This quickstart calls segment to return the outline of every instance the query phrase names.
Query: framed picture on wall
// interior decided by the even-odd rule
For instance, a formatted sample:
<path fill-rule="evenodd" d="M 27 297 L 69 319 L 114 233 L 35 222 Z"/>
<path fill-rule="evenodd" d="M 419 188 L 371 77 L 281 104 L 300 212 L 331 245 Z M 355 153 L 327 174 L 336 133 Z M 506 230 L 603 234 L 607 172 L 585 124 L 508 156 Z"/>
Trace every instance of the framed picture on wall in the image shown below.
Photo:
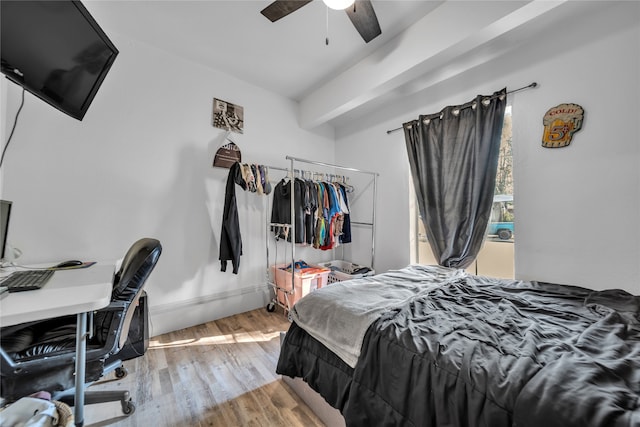
<path fill-rule="evenodd" d="M 244 116 L 243 107 L 231 103 L 220 99 L 214 98 L 213 105 L 213 126 L 219 128 L 242 134 L 244 125 Z"/>

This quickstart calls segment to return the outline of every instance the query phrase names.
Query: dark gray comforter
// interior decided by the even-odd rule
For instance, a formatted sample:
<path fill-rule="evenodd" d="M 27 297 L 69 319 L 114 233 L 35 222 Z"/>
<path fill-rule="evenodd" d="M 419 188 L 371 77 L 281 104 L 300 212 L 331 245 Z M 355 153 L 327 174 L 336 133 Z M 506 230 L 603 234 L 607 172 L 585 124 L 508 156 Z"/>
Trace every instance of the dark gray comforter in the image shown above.
<path fill-rule="evenodd" d="M 534 282 L 518 282 L 467 276 L 440 286 L 383 313 L 367 330 L 357 364 L 352 368 L 294 322 L 284 341 L 277 372 L 284 375 L 302 377 L 333 406 L 342 411 L 348 426 L 449 426 L 636 427 L 640 426 L 640 297 L 616 290 L 598 292 L 576 287 Z"/>

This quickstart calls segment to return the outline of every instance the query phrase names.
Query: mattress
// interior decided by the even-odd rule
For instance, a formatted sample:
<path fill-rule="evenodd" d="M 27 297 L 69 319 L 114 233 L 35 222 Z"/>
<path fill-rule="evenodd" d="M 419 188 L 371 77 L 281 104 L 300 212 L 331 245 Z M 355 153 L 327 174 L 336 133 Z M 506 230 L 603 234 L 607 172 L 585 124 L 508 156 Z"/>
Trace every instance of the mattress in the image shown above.
<path fill-rule="evenodd" d="M 415 296 L 384 307 L 366 327 L 357 361 L 353 367 L 325 345 L 328 337 L 317 337 L 294 321 L 285 338 L 277 368 L 279 374 L 302 378 L 332 406 L 341 411 L 348 426 L 463 426 L 628 427 L 640 427 L 640 298 L 619 290 L 594 291 L 579 287 L 537 282 L 508 281 L 464 274 L 457 277 L 450 276 L 437 286 L 429 282 Z M 346 285 L 340 292 L 345 299 L 356 298 L 363 286 L 355 286 L 351 295 L 347 281 Z M 321 289 L 302 299 L 309 307 Z M 338 302 L 336 310 L 344 309 Z"/>

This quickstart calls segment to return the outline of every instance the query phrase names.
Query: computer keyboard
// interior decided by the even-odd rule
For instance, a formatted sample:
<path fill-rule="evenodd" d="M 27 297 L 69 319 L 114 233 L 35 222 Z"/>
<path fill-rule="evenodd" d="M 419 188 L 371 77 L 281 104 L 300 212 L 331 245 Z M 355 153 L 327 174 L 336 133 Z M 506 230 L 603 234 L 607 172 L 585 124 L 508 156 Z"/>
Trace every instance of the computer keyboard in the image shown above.
<path fill-rule="evenodd" d="M 17 271 L 12 273 L 6 278 L 0 282 L 0 286 L 7 287 L 9 292 L 14 292 L 34 290 L 42 288 L 48 281 L 55 272 L 52 270 L 29 270 L 25 271 Z"/>

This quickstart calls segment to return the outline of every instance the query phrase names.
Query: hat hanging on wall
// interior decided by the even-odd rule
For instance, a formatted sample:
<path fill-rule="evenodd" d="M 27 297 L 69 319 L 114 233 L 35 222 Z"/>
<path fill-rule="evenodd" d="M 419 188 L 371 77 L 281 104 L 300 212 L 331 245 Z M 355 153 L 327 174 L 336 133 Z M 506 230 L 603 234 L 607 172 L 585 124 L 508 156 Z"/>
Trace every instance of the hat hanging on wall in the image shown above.
<path fill-rule="evenodd" d="M 226 143 L 219 148 L 216 152 L 213 162 L 213 166 L 216 167 L 230 168 L 235 162 L 241 162 L 241 152 L 239 148 L 235 142 L 230 138 L 230 132 L 228 131 L 224 139 Z"/>

